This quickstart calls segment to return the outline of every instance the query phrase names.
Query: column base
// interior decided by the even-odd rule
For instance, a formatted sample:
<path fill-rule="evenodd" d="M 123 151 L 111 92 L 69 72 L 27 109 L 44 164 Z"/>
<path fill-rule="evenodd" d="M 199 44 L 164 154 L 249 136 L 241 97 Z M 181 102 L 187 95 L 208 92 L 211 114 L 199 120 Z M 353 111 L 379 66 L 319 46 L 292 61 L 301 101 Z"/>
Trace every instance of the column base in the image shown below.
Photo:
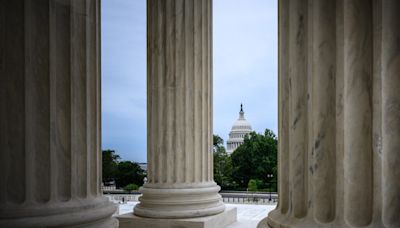
<path fill-rule="evenodd" d="M 233 223 L 237 220 L 237 212 L 236 207 L 226 207 L 224 211 L 216 215 L 195 218 L 175 219 L 146 218 L 137 216 L 132 213 L 130 213 L 118 216 L 116 217 L 119 221 L 119 228 L 146 228 L 150 227 L 155 228 L 173 228 L 177 227 L 184 228 L 216 228 L 214 227 L 222 228 L 227 226 Z"/>
<path fill-rule="evenodd" d="M 277 208 L 269 213 L 267 217 L 262 220 L 258 225 L 257 228 L 283 228 L 304 227 L 318 227 L 322 225 L 322 224 L 317 223 L 311 216 L 307 216 L 303 218 L 299 219 L 289 216 L 290 215 L 280 213 L 280 210 Z M 342 226 L 332 226 L 332 224 L 327 223 L 329 224 L 323 224 L 327 227 L 344 227 Z"/>
<path fill-rule="evenodd" d="M 269 215 L 262 220 L 261 220 L 258 225 L 257 228 L 272 228 L 276 227 L 283 228 L 289 228 L 291 227 L 290 222 L 290 218 L 280 213 L 280 212 L 279 208 L 276 208 L 268 214 Z"/>
<path fill-rule="evenodd" d="M 100 197 L 89 201 L 88 200 L 82 201 L 71 201 L 63 203 L 58 203 L 56 207 L 50 204 L 45 206 L 31 206 L 21 207 L 21 209 L 12 209 L 8 210 L 7 217 L 0 217 L 0 227 L 4 228 L 9 227 L 50 227 L 87 228 L 114 228 L 118 227 L 118 220 L 112 217 L 113 214 L 116 210 L 116 206 L 110 202 L 104 197 Z M 7 210 L 7 207 L 2 209 Z"/>
<path fill-rule="evenodd" d="M 257 228 L 284 228 L 307 227 L 318 227 L 335 228 L 339 227 L 344 228 L 352 228 L 355 226 L 350 226 L 346 224 L 344 220 L 339 216 L 334 220 L 326 223 L 322 223 L 313 218 L 312 213 L 310 213 L 306 216 L 302 218 L 295 218 L 287 214 L 282 214 L 279 208 L 277 208 L 269 213 L 267 217 L 262 220 L 258 225 Z M 379 220 L 363 227 L 367 228 L 378 227 L 383 227 Z"/>
<path fill-rule="evenodd" d="M 225 206 L 222 201 L 222 197 L 218 194 L 220 187 L 214 182 L 204 184 L 204 187 L 197 186 L 194 188 L 151 188 L 150 185 L 146 185 L 139 190 L 143 195 L 139 199 L 140 203 L 135 206 L 134 210 L 134 214 L 141 217 L 156 218 L 191 218 L 215 215 L 221 213 L 225 210 Z"/>

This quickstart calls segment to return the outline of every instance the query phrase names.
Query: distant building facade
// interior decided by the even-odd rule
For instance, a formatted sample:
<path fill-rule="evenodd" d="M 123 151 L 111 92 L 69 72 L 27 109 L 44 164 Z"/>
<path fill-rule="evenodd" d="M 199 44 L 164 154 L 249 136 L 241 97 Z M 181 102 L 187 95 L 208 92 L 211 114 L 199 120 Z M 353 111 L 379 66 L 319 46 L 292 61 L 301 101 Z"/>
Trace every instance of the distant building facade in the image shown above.
<path fill-rule="evenodd" d="M 230 154 L 235 150 L 241 145 L 243 144 L 244 139 L 245 135 L 250 133 L 252 130 L 251 124 L 246 120 L 244 116 L 243 106 L 241 103 L 241 108 L 239 114 L 239 118 L 235 121 L 229 134 L 229 138 L 227 141 L 227 153 Z"/>

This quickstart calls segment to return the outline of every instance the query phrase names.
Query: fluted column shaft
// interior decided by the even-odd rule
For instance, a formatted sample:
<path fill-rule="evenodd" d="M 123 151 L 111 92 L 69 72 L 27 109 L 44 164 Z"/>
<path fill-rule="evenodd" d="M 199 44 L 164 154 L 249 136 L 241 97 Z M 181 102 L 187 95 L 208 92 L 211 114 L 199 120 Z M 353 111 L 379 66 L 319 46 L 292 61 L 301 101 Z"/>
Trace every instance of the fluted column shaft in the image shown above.
<path fill-rule="evenodd" d="M 146 217 L 167 218 L 176 218 L 195 217 L 216 214 L 224 211 L 224 205 L 220 202 L 219 188 L 213 180 L 212 155 L 212 39 L 212 4 L 211 0 L 147 0 L 148 12 L 148 69 L 147 92 L 148 101 L 147 105 L 148 121 L 148 181 L 140 191 L 144 193 L 134 210 L 134 214 Z"/>
<path fill-rule="evenodd" d="M 279 177 L 279 202 L 277 208 L 273 211 L 258 226 L 260 227 L 400 227 L 400 170 L 400 86 L 400 2 L 393 0 L 289 0 L 279 1 Z"/>
<path fill-rule="evenodd" d="M 51 0 L 31 1 L 1 1 L 0 6 L 0 145 L 0 227 L 117 227 L 117 221 L 110 218 L 116 208 L 101 194 L 100 187 L 101 180 L 100 115 L 100 7 L 98 0 L 89 0 L 55 1 Z"/>

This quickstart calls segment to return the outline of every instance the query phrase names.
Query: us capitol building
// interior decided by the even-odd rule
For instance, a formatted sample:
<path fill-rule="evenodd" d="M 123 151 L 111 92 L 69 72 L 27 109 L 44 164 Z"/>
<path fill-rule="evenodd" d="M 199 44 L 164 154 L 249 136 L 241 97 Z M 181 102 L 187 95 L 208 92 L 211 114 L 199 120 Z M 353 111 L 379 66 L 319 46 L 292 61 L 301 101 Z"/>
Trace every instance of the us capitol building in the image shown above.
<path fill-rule="evenodd" d="M 252 128 L 250 124 L 245 118 L 244 115 L 243 106 L 241 103 L 241 108 L 239 114 L 239 118 L 235 121 L 229 134 L 229 138 L 227 141 L 227 152 L 228 154 L 232 154 L 234 150 L 238 148 L 242 143 L 243 145 L 245 135 L 250 133 L 251 131 L 252 133 Z"/>

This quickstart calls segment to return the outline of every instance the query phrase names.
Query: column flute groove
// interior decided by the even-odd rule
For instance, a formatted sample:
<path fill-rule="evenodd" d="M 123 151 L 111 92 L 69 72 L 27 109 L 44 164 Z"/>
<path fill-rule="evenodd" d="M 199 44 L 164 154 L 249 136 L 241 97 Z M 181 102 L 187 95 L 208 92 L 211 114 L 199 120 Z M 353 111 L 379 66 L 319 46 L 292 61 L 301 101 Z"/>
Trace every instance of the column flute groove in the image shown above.
<path fill-rule="evenodd" d="M 185 116 L 185 92 L 183 89 L 185 85 L 186 81 L 185 68 L 185 58 L 177 58 L 185 55 L 185 37 L 183 32 L 184 28 L 184 15 L 185 5 L 184 0 L 177 0 L 174 6 L 176 14 L 175 17 L 175 25 L 176 29 L 175 38 L 175 50 L 174 54 L 175 64 L 175 71 L 177 88 L 178 88 L 175 92 L 176 105 L 175 110 L 175 129 L 176 133 L 175 142 L 176 151 L 175 164 L 177 164 L 174 175 L 176 179 L 175 183 L 180 183 L 185 182 L 184 177 L 185 173 L 180 171 L 185 169 L 185 158 L 184 151 L 185 151 L 186 139 L 182 136 L 185 136 L 186 127 L 178 127 L 181 126 L 185 126 L 185 118 L 178 118 L 181 113 Z M 177 79 L 182 76 L 182 80 Z"/>
<path fill-rule="evenodd" d="M 189 167 L 191 167 L 190 160 L 190 153 L 189 155 L 191 140 L 191 132 L 189 127 L 190 119 L 189 112 L 185 112 L 191 107 L 189 102 L 191 94 L 189 90 L 184 90 L 185 100 L 185 105 L 184 110 L 185 120 L 184 124 L 185 128 L 185 145 L 184 149 L 185 159 L 185 170 L 188 170 Z M 185 38 L 184 41 L 184 50 L 185 58 L 184 63 L 185 67 L 184 78 L 185 82 L 184 85 L 186 88 L 190 88 L 190 82 L 192 81 L 190 76 L 192 75 L 190 69 L 190 61 L 191 59 L 189 54 L 190 52 L 190 39 L 191 33 L 183 33 Z M 184 20 L 183 18 L 184 24 L 184 30 L 190 30 L 190 21 L 191 17 L 186 17 L 186 15 L 190 13 L 190 8 L 191 10 L 190 4 L 192 4 L 192 1 L 184 1 Z M 191 176 L 189 172 L 185 172 L 185 183 L 190 182 Z"/>
<path fill-rule="evenodd" d="M 212 99 L 212 91 L 213 87 L 212 82 L 212 68 L 211 64 L 212 58 L 212 54 L 211 54 L 207 56 L 207 79 L 208 89 L 207 94 L 208 92 L 208 97 L 207 101 L 208 103 L 208 107 L 210 107 L 210 111 L 208 112 L 208 116 L 207 131 L 209 132 L 213 132 L 212 125 L 213 112 Z M 212 2 L 207 2 L 207 18 L 206 16 L 207 23 L 206 27 L 207 35 L 206 40 L 207 44 L 207 51 L 208 53 L 212 53 L 210 41 L 212 40 L 211 32 L 212 28 L 211 19 L 212 21 L 211 14 L 211 8 Z M 207 148 L 207 161 L 209 165 L 208 167 L 207 174 L 207 181 L 212 181 L 211 172 L 213 172 L 213 164 L 211 160 L 210 159 L 213 155 L 213 149 L 214 148 L 211 147 Z M 207 145 L 213 145 L 213 135 L 211 134 L 212 135 L 208 135 L 208 140 Z"/>
<path fill-rule="evenodd" d="M 206 53 L 207 47 L 205 43 L 206 37 L 206 29 L 204 28 L 206 25 L 204 21 L 208 17 L 207 12 L 205 9 L 205 1 L 202 1 L 201 9 L 203 14 L 205 14 L 205 17 L 202 17 L 201 22 L 201 61 L 202 69 L 201 67 L 202 75 L 201 73 L 202 83 L 201 81 L 202 86 L 201 90 L 202 92 L 202 97 L 201 113 L 202 119 L 201 117 L 202 128 L 205 131 L 202 131 L 201 144 L 202 146 L 201 151 L 205 151 L 201 155 L 201 181 L 203 182 L 207 181 L 205 177 L 206 177 L 206 170 L 207 170 L 206 166 L 208 166 L 208 162 L 206 162 L 206 157 L 208 153 L 208 142 L 207 137 L 208 139 L 209 135 L 207 127 L 208 123 L 207 114 L 210 111 L 207 109 L 208 105 L 207 99 L 208 100 L 207 94 L 208 88 L 206 87 L 208 83 L 207 81 L 207 71 L 206 73 L 207 64 L 206 60 L 207 56 Z"/>
<path fill-rule="evenodd" d="M 335 61 L 336 43 L 335 36 L 336 30 L 335 15 L 336 17 L 335 0 L 329 0 L 325 1 L 315 1 L 313 4 L 313 38 L 312 89 L 313 105 L 312 112 L 313 125 L 312 134 L 312 164 L 308 164 L 312 177 L 314 208 L 313 212 L 316 220 L 323 223 L 327 223 L 331 221 L 335 218 L 335 201 L 336 165 L 335 161 L 336 143 L 336 121 L 335 104 L 336 92 L 335 80 L 336 72 L 336 65 Z"/>
<path fill-rule="evenodd" d="M 212 36 L 213 30 L 213 13 L 212 15 L 213 10 L 213 6 L 212 1 L 208 1 L 208 19 L 208 28 L 209 34 L 207 42 L 208 42 L 208 53 L 211 53 L 208 55 L 209 63 L 208 71 L 209 83 L 209 106 L 210 110 L 209 114 L 210 118 L 209 125 L 209 131 L 213 133 L 213 60 L 212 56 L 213 50 L 213 41 L 212 43 L 213 34 Z M 210 179 L 207 181 L 213 181 L 214 176 L 213 163 L 213 154 L 210 154 L 209 165 Z M 213 144 L 213 135 L 210 135 L 210 143 L 209 141 L 210 148 Z M 211 147 L 210 149 L 212 153 L 213 152 Z"/>
<path fill-rule="evenodd" d="M 346 222 L 350 225 L 357 226 L 361 226 L 369 224 L 372 218 L 372 114 L 372 20 L 371 16 L 372 12 L 372 1 L 354 0 L 348 0 L 344 2 L 344 113 L 344 214 Z"/>
<path fill-rule="evenodd" d="M 289 108 L 290 112 L 289 119 L 290 126 L 289 133 L 290 140 L 289 147 L 289 161 L 291 168 L 289 171 L 289 177 L 291 189 L 289 194 L 291 195 L 290 203 L 293 216 L 297 218 L 301 218 L 305 216 L 307 212 L 306 206 L 307 198 L 307 143 L 308 139 L 307 135 L 307 121 L 308 117 L 307 104 L 307 65 L 306 67 L 307 56 L 307 0 L 290 1 L 289 8 L 289 27 L 291 32 L 289 38 L 289 89 L 290 93 L 289 102 Z"/>
<path fill-rule="evenodd" d="M 25 72 L 26 72 L 24 47 L 25 39 L 25 12 L 17 9 L 24 7 L 24 1 L 1 1 L 0 4 L 0 106 L 0 143 L 1 147 L 0 160 L 0 170 L 3 175 L 0 175 L 0 203 L 2 206 L 9 203 L 14 204 L 20 204 L 27 200 L 26 188 L 27 182 L 27 167 L 24 162 L 27 156 L 26 152 L 25 135 L 26 121 L 25 117 L 26 103 L 24 87 L 25 85 Z M 19 173 L 18 178 L 15 178 L 15 173 Z M 6 13 L 13 10 L 13 14 Z M 21 91 L 21 93 L 14 93 L 14 91 Z"/>
<path fill-rule="evenodd" d="M 343 210 L 344 200 L 344 169 L 343 165 L 344 151 L 344 116 L 343 112 L 344 106 L 343 104 L 344 100 L 344 27 L 343 8 L 344 0 L 336 0 L 336 21 L 335 19 L 336 27 L 335 35 L 336 41 L 336 56 L 335 60 L 336 68 L 335 86 L 336 90 L 335 108 L 336 122 L 335 130 L 336 130 L 335 140 L 336 142 L 335 146 L 336 178 L 335 184 L 336 184 L 335 202 L 336 210 L 335 212 L 336 216 L 335 220 L 332 222 L 336 222 L 340 225 L 337 226 L 344 226 L 344 214 Z"/>
<path fill-rule="evenodd" d="M 289 175 L 290 171 L 289 158 L 290 160 L 289 151 L 289 125 L 289 80 L 288 76 L 289 72 L 288 68 L 289 64 L 289 49 L 287 48 L 289 39 L 289 0 L 284 0 L 279 2 L 279 43 L 279 77 L 278 84 L 279 94 L 279 114 L 278 118 L 279 132 L 279 147 L 280 151 L 279 156 L 279 183 L 279 199 L 278 203 L 281 213 L 286 213 L 289 208 Z"/>
<path fill-rule="evenodd" d="M 201 72 L 201 45 L 199 40 L 201 40 L 201 31 L 199 35 L 199 29 L 201 29 L 201 22 L 200 13 L 202 9 L 200 5 L 202 1 L 194 1 L 194 7 L 193 5 L 194 14 L 193 18 L 194 18 L 193 30 L 194 36 L 194 46 L 193 50 L 194 72 L 193 77 L 194 75 L 194 86 L 193 90 L 194 96 L 194 113 L 193 111 L 194 119 L 194 129 L 199 129 L 201 124 L 201 107 L 199 110 L 199 101 L 200 103 L 202 98 L 201 93 L 202 92 L 201 87 L 201 81 L 202 77 Z M 201 152 L 201 136 L 202 132 L 194 131 L 194 181 L 199 183 L 201 176 L 201 162 L 195 162 L 200 161 L 201 157 L 200 150 Z"/>
<path fill-rule="evenodd" d="M 400 79 L 399 75 L 400 69 L 400 33 L 399 29 L 400 23 L 400 2 L 391 0 L 383 0 L 382 3 L 382 64 L 383 68 L 382 75 L 382 106 L 383 110 L 382 117 L 382 136 L 383 140 L 382 163 L 382 187 L 383 205 L 382 216 L 383 224 L 387 227 L 400 227 L 400 218 L 399 214 L 400 208 L 400 171 L 399 167 L 400 159 Z"/>

